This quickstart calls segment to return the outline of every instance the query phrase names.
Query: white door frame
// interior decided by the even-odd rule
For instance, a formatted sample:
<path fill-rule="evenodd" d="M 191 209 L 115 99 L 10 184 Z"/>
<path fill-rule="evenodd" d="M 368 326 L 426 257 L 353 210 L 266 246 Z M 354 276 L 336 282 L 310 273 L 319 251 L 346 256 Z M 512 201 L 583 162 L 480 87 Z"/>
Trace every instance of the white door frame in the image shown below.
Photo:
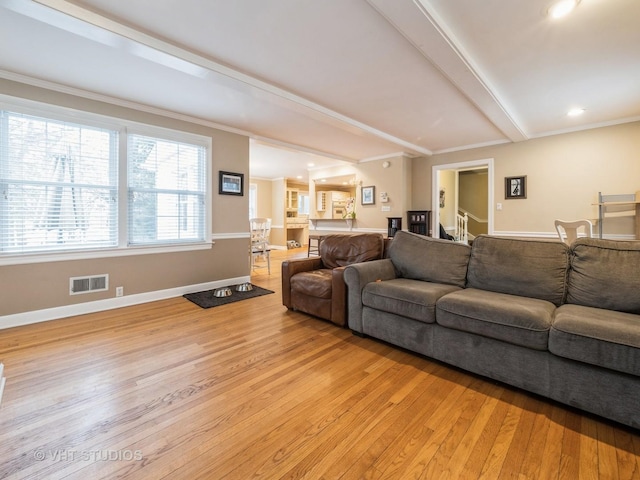
<path fill-rule="evenodd" d="M 444 170 L 458 170 L 476 167 L 486 167 L 488 170 L 488 197 L 487 201 L 488 209 L 488 235 L 494 234 L 494 216 L 493 212 L 494 198 L 494 158 L 488 159 L 483 159 L 449 164 L 437 165 L 433 165 L 432 170 L 432 234 L 434 238 L 439 238 L 439 220 L 440 216 L 439 197 L 440 186 L 438 172 Z M 456 192 L 456 197 L 458 196 L 458 192 Z"/>

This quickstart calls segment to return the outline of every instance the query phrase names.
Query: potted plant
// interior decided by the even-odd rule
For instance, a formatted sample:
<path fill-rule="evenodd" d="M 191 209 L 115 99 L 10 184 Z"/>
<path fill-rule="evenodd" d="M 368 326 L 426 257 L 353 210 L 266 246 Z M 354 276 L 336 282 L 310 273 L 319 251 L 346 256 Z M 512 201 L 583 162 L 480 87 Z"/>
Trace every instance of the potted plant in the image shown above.
<path fill-rule="evenodd" d="M 355 208 L 355 198 L 352 197 L 347 200 L 345 208 L 343 215 L 343 219 L 345 219 L 350 231 L 353 227 L 353 221 L 356 217 Z"/>

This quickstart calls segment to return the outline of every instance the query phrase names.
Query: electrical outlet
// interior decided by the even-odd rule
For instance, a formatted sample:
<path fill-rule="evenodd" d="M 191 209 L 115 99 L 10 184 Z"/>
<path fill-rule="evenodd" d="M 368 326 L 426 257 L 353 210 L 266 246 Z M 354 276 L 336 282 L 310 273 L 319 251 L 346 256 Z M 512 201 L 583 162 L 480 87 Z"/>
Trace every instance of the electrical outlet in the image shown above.
<path fill-rule="evenodd" d="M 118 287 L 117 286 L 115 290 L 116 294 L 116 297 L 122 297 L 124 294 L 124 290 L 122 286 Z"/>
<path fill-rule="evenodd" d="M 496 206 L 496 210 L 501 211 L 503 206 L 502 203 L 497 203 Z"/>

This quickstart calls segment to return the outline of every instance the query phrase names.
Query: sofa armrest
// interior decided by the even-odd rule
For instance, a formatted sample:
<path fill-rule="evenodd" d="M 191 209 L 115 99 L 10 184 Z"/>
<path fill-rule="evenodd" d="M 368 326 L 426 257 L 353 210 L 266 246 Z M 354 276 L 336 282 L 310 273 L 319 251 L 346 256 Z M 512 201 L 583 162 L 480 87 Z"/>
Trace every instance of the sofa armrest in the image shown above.
<path fill-rule="evenodd" d="M 396 278 L 396 274 L 394 266 L 390 259 L 383 259 L 374 261 L 360 263 L 347 266 L 344 272 L 344 279 L 347 289 L 347 316 L 349 328 L 356 332 L 363 333 L 362 311 L 362 291 L 367 284 L 373 282 L 380 280 L 390 280 Z"/>
<path fill-rule="evenodd" d="M 347 310 L 347 291 L 344 279 L 344 272 L 347 266 L 334 268 L 332 271 L 332 288 L 331 311 L 331 322 L 342 327 L 346 326 Z"/>
<path fill-rule="evenodd" d="M 281 269 L 282 293 L 282 304 L 288 308 L 292 308 L 290 279 L 294 275 L 301 272 L 316 270 L 324 267 L 320 257 L 310 257 L 312 258 L 307 258 L 287 260 L 283 261 Z"/>

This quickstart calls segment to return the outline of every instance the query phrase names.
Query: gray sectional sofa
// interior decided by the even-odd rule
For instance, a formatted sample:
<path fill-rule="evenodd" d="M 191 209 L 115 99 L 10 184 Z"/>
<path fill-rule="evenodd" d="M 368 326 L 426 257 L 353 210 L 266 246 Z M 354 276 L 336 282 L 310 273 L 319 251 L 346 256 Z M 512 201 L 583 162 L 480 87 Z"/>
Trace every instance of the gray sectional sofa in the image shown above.
<path fill-rule="evenodd" d="M 356 334 L 374 337 L 461 368 L 523 389 L 636 428 L 640 428 L 640 242 L 580 238 L 569 247 L 559 242 L 514 239 L 486 236 L 477 237 L 471 246 L 398 231 L 384 259 L 348 266 L 343 274 L 348 290 L 348 326 Z"/>

